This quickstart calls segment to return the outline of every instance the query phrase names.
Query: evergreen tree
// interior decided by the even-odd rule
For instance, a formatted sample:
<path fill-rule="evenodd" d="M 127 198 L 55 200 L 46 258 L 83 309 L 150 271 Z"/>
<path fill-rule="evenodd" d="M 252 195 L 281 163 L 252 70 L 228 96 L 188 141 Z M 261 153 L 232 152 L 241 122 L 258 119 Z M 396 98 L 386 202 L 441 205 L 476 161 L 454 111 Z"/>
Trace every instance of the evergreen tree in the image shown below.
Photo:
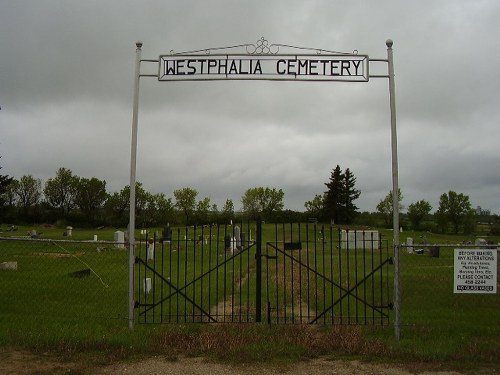
<path fill-rule="evenodd" d="M 360 197 L 361 192 L 355 188 L 356 179 L 348 167 L 344 174 L 344 194 L 343 221 L 347 224 L 351 224 L 357 212 L 358 208 L 353 202 Z"/>
<path fill-rule="evenodd" d="M 355 188 L 356 179 L 348 167 L 344 173 L 338 164 L 331 174 L 329 182 L 325 183 L 328 189 L 324 194 L 323 215 L 323 219 L 333 219 L 334 223 L 341 224 L 351 224 L 358 208 L 353 202 L 360 196 L 360 191 Z"/>
<path fill-rule="evenodd" d="M 329 181 L 325 184 L 328 189 L 324 194 L 324 210 L 325 218 L 333 219 L 334 223 L 340 224 L 341 213 L 342 209 L 343 184 L 344 180 L 344 176 L 338 164 L 335 169 L 331 173 Z"/>

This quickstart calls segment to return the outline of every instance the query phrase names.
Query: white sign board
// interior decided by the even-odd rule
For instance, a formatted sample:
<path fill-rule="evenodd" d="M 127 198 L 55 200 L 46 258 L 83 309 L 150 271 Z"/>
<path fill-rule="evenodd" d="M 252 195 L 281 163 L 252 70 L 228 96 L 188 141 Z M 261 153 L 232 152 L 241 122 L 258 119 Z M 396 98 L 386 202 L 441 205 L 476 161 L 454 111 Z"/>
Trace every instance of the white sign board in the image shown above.
<path fill-rule="evenodd" d="M 330 54 L 302 55 L 237 55 L 233 54 L 221 55 L 160 55 L 159 60 L 159 68 L 158 81 L 223 80 L 276 80 L 299 81 L 336 81 L 367 82 L 369 78 L 368 65 L 368 55 L 334 55 Z"/>
<path fill-rule="evenodd" d="M 454 249 L 454 293 L 496 293 L 497 289 L 497 249 Z"/>

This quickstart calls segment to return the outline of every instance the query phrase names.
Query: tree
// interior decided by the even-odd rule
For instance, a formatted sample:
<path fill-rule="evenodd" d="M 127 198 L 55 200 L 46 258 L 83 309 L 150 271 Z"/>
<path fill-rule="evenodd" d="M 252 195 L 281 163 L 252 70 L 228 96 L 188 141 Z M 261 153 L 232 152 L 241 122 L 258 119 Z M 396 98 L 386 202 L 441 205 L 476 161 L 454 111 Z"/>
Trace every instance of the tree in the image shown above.
<path fill-rule="evenodd" d="M 153 196 L 155 202 L 156 208 L 154 219 L 157 225 L 168 223 L 171 221 L 174 213 L 174 206 L 171 198 L 167 198 L 164 193 L 158 193 Z"/>
<path fill-rule="evenodd" d="M 376 208 L 379 213 L 383 216 L 385 225 L 388 227 L 392 224 L 393 214 L 393 193 L 391 189 L 385 198 L 380 201 Z M 403 209 L 401 202 L 403 198 L 402 193 L 400 189 L 398 189 L 398 202 L 400 210 Z"/>
<path fill-rule="evenodd" d="M 194 189 L 187 187 L 180 189 L 174 191 L 174 196 L 176 200 L 175 206 L 183 212 L 186 218 L 186 225 L 189 225 L 189 218 L 194 211 L 195 211 L 196 199 L 198 192 Z"/>
<path fill-rule="evenodd" d="M 338 164 L 331 174 L 329 180 L 325 185 L 327 186 L 328 190 L 324 193 L 323 210 L 325 218 L 331 218 L 335 223 L 344 224 L 351 224 L 358 209 L 354 202 L 360 195 L 360 191 L 355 188 L 356 179 L 348 167 L 344 173 Z"/>
<path fill-rule="evenodd" d="M 73 175 L 71 170 L 64 168 L 59 168 L 54 178 L 50 178 L 45 184 L 44 193 L 47 203 L 54 208 L 59 209 L 63 217 L 66 217 L 70 210 L 74 208 L 76 191 L 79 178 Z"/>
<path fill-rule="evenodd" d="M 343 182 L 344 178 L 342 171 L 338 164 L 335 169 L 332 171 L 328 182 L 325 184 L 328 189 L 324 194 L 324 213 L 326 218 L 333 219 L 334 223 L 340 223 L 340 220 L 342 208 Z"/>
<path fill-rule="evenodd" d="M 345 224 L 351 224 L 357 212 L 358 208 L 354 203 L 355 200 L 358 199 L 361 193 L 359 190 L 355 189 L 355 185 L 356 179 L 348 167 L 344 174 L 344 178 L 343 205 L 344 203 L 343 212 L 343 220 Z"/>
<path fill-rule="evenodd" d="M 136 222 L 144 227 L 150 225 L 153 219 L 155 213 L 156 207 L 153 196 L 152 194 L 144 189 L 141 182 L 136 182 L 135 197 L 135 210 Z"/>
<path fill-rule="evenodd" d="M 108 196 L 108 198 L 104 206 L 107 214 L 107 218 L 113 225 L 118 226 L 125 226 L 128 222 L 128 212 L 130 196 L 130 186 L 126 186 L 119 192 L 115 192 Z"/>
<path fill-rule="evenodd" d="M 409 205 L 407 213 L 409 219 L 412 225 L 413 229 L 420 230 L 421 224 L 424 219 L 429 215 L 432 208 L 429 202 L 424 200 L 420 200 Z"/>
<path fill-rule="evenodd" d="M 104 205 L 109 220 L 116 226 L 123 226 L 129 224 L 130 204 L 130 186 L 126 185 L 120 192 L 116 192 L 109 194 Z M 144 190 L 142 183 L 137 181 L 136 183 L 135 196 L 135 211 L 136 223 L 144 226 L 149 224 L 155 214 L 152 210 L 154 210 L 156 206 L 152 194 Z"/>
<path fill-rule="evenodd" d="M 210 198 L 206 197 L 197 202 L 196 209 L 197 217 L 199 221 L 199 224 L 208 223 L 210 222 L 210 215 L 211 203 Z"/>
<path fill-rule="evenodd" d="M 9 186 L 12 182 L 14 178 L 7 176 L 9 175 L 0 175 L 0 208 L 3 208 L 5 204 L 6 200 L 6 194 L 8 190 Z M 2 169 L 1 165 L 0 169 Z"/>
<path fill-rule="evenodd" d="M 223 222 L 229 222 L 229 221 L 234 219 L 234 204 L 232 200 L 227 198 L 222 209 L 220 213 L 220 220 Z"/>
<path fill-rule="evenodd" d="M 108 197 L 106 190 L 106 181 L 94 177 L 90 178 L 79 178 L 76 187 L 75 198 L 74 200 L 76 205 L 85 216 L 89 223 L 94 223 L 98 216 L 99 211 L 101 210 Z"/>
<path fill-rule="evenodd" d="M 284 206 L 283 201 L 284 197 L 284 193 L 282 189 L 271 188 L 267 187 L 256 187 L 247 189 L 242 197 L 243 210 L 250 218 L 256 218 L 260 215 L 271 215 L 275 212 L 278 212 L 282 210 Z"/>
<path fill-rule="evenodd" d="M 21 215 L 26 218 L 30 213 L 40 202 L 42 194 L 42 183 L 40 179 L 36 179 L 31 175 L 24 175 L 18 180 L 13 180 L 12 184 L 13 192 L 15 196 L 15 200 L 21 212 Z"/>
<path fill-rule="evenodd" d="M 321 194 L 316 194 L 314 198 L 310 201 L 306 201 L 304 205 L 308 214 L 313 216 L 315 217 L 320 216 L 323 210 L 324 206 L 324 198 Z"/>
<path fill-rule="evenodd" d="M 457 193 L 453 191 L 449 191 L 447 194 L 443 193 L 440 197 L 439 207 L 436 213 L 438 224 L 443 232 L 446 232 L 450 222 L 456 235 L 462 229 L 466 233 L 470 232 L 473 228 L 473 224 L 474 210 L 473 210 L 468 196 L 461 193 Z"/>

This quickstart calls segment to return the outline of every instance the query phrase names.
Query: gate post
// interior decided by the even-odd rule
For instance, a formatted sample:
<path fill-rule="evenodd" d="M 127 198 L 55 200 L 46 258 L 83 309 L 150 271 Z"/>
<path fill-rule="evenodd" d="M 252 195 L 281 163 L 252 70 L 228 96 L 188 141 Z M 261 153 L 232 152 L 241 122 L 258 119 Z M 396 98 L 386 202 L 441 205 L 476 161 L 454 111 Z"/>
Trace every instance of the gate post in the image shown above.
<path fill-rule="evenodd" d="M 392 191 L 393 223 L 393 233 L 394 263 L 394 298 L 395 320 L 395 336 L 396 340 L 400 341 L 400 320 L 401 308 L 400 285 L 399 234 L 399 197 L 398 174 L 398 160 L 397 143 L 396 120 L 396 111 L 395 90 L 394 73 L 393 52 L 392 48 L 393 44 L 393 40 L 389 39 L 386 42 L 388 58 L 388 70 L 391 118 L 391 138 L 392 160 L 392 177 L 393 187 Z"/>
<path fill-rule="evenodd" d="M 262 220 L 259 216 L 256 221 L 256 252 L 255 256 L 256 260 L 256 291 L 255 312 L 255 316 L 256 322 L 262 322 Z"/>
<path fill-rule="evenodd" d="M 129 220 L 129 229 L 128 238 L 129 242 L 128 271 L 128 325 L 130 330 L 132 330 L 134 325 L 134 274 L 135 252 L 135 205 L 136 199 L 135 195 L 136 181 L 136 164 L 137 142 L 138 115 L 139 93 L 140 68 L 141 60 L 141 54 L 142 42 L 136 42 L 136 61 L 135 68 L 134 91 L 133 116 L 132 125 L 131 153 L 130 176 L 130 192 L 129 205 L 130 209 Z"/>

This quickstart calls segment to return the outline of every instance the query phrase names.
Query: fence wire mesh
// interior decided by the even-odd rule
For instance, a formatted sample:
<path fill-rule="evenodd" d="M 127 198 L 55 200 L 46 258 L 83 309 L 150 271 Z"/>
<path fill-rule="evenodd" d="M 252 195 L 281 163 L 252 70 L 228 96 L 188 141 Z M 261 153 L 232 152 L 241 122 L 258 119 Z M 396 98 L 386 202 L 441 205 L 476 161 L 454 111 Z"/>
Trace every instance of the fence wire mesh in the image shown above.
<path fill-rule="evenodd" d="M 0 238 L 0 304 L 1 318 L 6 320 L 49 318 L 86 318 L 127 319 L 127 297 L 128 253 L 125 248 L 125 244 L 111 242 L 51 240 Z"/>
<path fill-rule="evenodd" d="M 455 272 L 455 249 L 477 250 L 477 246 L 463 245 L 452 245 L 426 244 L 423 245 L 402 246 L 400 254 L 401 284 L 401 299 L 402 303 L 401 320 L 403 330 L 412 327 L 424 333 L 427 329 L 440 330 L 445 334 L 452 330 L 460 330 L 476 334 L 496 332 L 500 334 L 500 296 L 496 293 L 457 293 L 454 287 L 457 276 Z M 469 267 L 479 267 L 470 271 L 470 282 L 478 284 L 485 281 L 483 276 L 480 280 L 479 263 L 472 262 Z M 497 263 L 499 258 L 497 248 L 493 246 L 482 248 L 490 253 L 497 253 Z M 500 279 L 498 275 L 499 267 L 495 266 L 496 270 L 496 284 Z"/>
<path fill-rule="evenodd" d="M 35 322 L 41 318 L 57 319 L 74 318 L 81 319 L 123 319 L 125 325 L 128 317 L 128 250 L 125 243 L 98 241 L 78 241 L 0 238 L 0 318 L 5 322 L 21 319 Z M 427 245 L 401 246 L 400 257 L 401 301 L 401 321 L 403 333 L 408 329 L 427 330 L 440 330 L 445 334 L 451 330 L 461 330 L 481 334 L 500 333 L 500 296 L 496 293 L 454 293 L 455 263 L 454 249 L 468 246 L 452 245 Z M 290 276 L 290 290 L 296 290 L 298 283 L 303 284 L 308 280 L 304 276 L 310 271 L 306 266 L 302 271 L 293 268 L 300 258 L 292 259 L 290 254 L 300 254 L 300 250 L 287 251 L 285 243 L 299 242 L 295 237 L 286 235 L 277 241 L 270 238 L 264 239 L 263 255 L 266 268 L 268 262 L 274 262 L 281 252 L 284 257 L 278 272 L 282 276 Z M 300 297 L 307 296 L 308 286 L 301 286 L 302 290 L 286 299 L 295 302 Z M 248 274 L 255 260 L 253 254 L 244 258 L 246 262 L 242 269 Z M 139 241 L 136 254 L 146 256 L 147 246 L 144 241 Z M 263 321 L 266 320 L 267 287 L 263 284 Z M 224 262 L 226 244 L 222 244 L 215 265 Z M 196 264 L 201 270 L 213 265 L 205 258 Z M 290 312 L 274 302 L 271 313 Z M 272 263 L 271 268 L 263 270 L 263 280 L 267 278 L 276 265 Z M 141 298 L 143 285 L 138 281 L 136 285 L 137 298 Z M 193 243 L 193 247 L 206 250 L 208 245 L 204 242 Z M 500 263 L 500 255 L 497 247 L 488 247 L 497 254 L 497 263 Z M 496 269 L 496 284 L 500 281 L 500 264 Z M 203 288 L 209 284 L 207 276 L 203 277 Z M 388 280 L 394 275 L 390 267 L 387 274 Z M 211 284 L 224 275 L 224 271 L 212 280 Z M 301 238 L 302 246 L 306 246 L 306 238 Z M 343 254 L 335 244 L 334 251 Z M 358 293 L 356 288 L 349 295 Z M 347 267 L 348 262 L 343 262 L 343 267 Z M 255 293 L 252 288 L 246 293 Z M 211 300 L 216 295 L 209 294 Z M 348 324 L 356 323 L 348 319 Z M 282 279 L 276 278 L 275 284 Z M 209 297 L 208 291 L 203 296 Z"/>

